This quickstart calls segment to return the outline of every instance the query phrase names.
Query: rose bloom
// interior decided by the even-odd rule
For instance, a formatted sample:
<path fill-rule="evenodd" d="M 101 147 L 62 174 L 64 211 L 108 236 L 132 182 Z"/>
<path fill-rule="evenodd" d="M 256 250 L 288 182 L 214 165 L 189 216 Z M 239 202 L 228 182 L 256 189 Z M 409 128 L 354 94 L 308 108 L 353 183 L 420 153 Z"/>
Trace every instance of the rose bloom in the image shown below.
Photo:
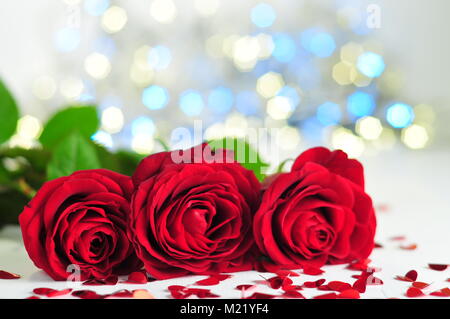
<path fill-rule="evenodd" d="M 165 279 L 190 274 L 211 274 L 252 269 L 250 249 L 255 247 L 251 230 L 253 215 L 259 205 L 260 185 L 253 172 L 246 169 L 232 159 L 233 154 L 223 150 L 212 151 L 206 143 L 194 148 L 184 151 L 164 152 L 152 155 L 142 161 L 133 177 L 136 189 L 132 202 L 132 210 L 129 233 L 135 246 L 137 255 L 143 262 L 147 272 L 157 279 Z"/>
<path fill-rule="evenodd" d="M 97 279 L 104 279 L 112 275 L 123 275 L 139 269 L 142 265 L 135 255 L 132 245 L 127 236 L 127 219 L 130 213 L 130 200 L 133 189 L 133 185 L 130 177 L 106 170 L 98 169 L 77 172 L 68 177 L 64 177 L 45 183 L 36 195 L 26 207 L 19 217 L 25 247 L 30 257 L 37 267 L 42 269 L 55 280 L 65 280 L 73 273 L 72 279 L 77 277 L 75 271 L 78 265 L 80 280 Z"/>
<path fill-rule="evenodd" d="M 346 154 L 341 151 L 330 152 L 327 148 L 318 147 L 306 151 L 297 158 L 290 172 L 280 174 L 271 180 L 265 191 L 260 208 L 255 215 L 253 229 L 256 242 L 262 254 L 270 260 L 268 264 L 273 264 L 289 269 L 308 267 L 319 267 L 327 263 L 345 263 L 355 260 L 367 258 L 373 249 L 376 221 L 371 198 L 364 192 L 364 178 L 362 165 L 356 160 L 348 159 Z"/>

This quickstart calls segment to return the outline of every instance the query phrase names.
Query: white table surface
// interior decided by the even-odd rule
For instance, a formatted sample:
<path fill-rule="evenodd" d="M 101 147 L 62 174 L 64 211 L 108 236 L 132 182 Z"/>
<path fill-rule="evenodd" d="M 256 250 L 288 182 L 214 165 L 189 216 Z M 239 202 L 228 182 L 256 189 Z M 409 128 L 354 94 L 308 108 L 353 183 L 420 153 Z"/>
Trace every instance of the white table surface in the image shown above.
<path fill-rule="evenodd" d="M 362 294 L 360 298 L 405 298 L 405 293 L 410 283 L 394 280 L 395 275 L 403 275 L 408 271 L 414 269 L 419 273 L 418 280 L 433 284 L 423 292 L 430 292 L 450 286 L 450 282 L 445 282 L 450 276 L 450 270 L 436 271 L 427 268 L 428 263 L 450 264 L 450 151 L 430 151 L 418 152 L 402 150 L 395 150 L 376 156 L 362 158 L 366 171 L 368 191 L 372 196 L 377 206 L 384 205 L 388 206 L 388 211 L 377 211 L 378 225 L 376 240 L 383 248 L 375 249 L 371 256 L 373 266 L 382 268 L 375 276 L 385 281 L 383 286 L 368 286 L 366 293 Z M 106 294 L 122 289 L 146 289 L 157 298 L 170 298 L 167 287 L 174 284 L 181 285 L 190 285 L 205 276 L 191 276 L 175 279 L 151 282 L 143 285 L 118 284 L 114 286 L 82 286 L 78 284 L 53 281 L 44 273 L 36 268 L 29 259 L 21 241 L 20 230 L 16 227 L 6 227 L 0 233 L 0 269 L 20 274 L 23 278 L 16 280 L 0 280 L 0 298 L 25 298 L 31 296 L 33 288 L 44 287 L 59 289 L 69 288 L 93 290 Z M 241 298 L 241 292 L 233 288 L 240 284 L 258 284 L 257 291 L 273 294 L 278 293 L 261 282 L 261 275 L 268 278 L 274 275 L 250 271 L 233 274 L 232 278 L 226 280 L 215 286 L 199 287 L 208 289 L 224 298 Z M 356 280 L 350 277 L 360 272 L 346 270 L 344 265 L 322 267 L 326 272 L 319 276 L 303 275 L 293 278 L 294 282 L 299 284 L 325 277 L 326 281 L 339 280 L 352 283 Z M 305 288 L 301 293 L 308 298 L 328 292 Z M 405 250 L 398 248 L 402 244 L 418 244 L 417 250 Z M 402 242 L 390 240 L 395 236 L 405 236 L 406 240 Z"/>

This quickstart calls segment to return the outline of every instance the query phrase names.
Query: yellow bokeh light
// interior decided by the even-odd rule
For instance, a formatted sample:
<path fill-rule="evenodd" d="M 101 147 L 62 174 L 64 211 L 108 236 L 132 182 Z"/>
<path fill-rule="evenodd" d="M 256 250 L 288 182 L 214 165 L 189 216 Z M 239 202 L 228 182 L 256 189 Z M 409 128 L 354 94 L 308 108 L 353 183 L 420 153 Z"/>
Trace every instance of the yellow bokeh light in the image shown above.
<path fill-rule="evenodd" d="M 18 121 L 17 130 L 17 135 L 25 139 L 34 140 L 36 140 L 40 135 L 42 131 L 42 124 L 39 119 L 29 115 L 25 115 Z"/>
<path fill-rule="evenodd" d="M 150 9 L 150 13 L 153 18 L 158 22 L 160 23 L 167 24 L 172 23 L 175 18 L 177 13 L 177 9 L 174 3 L 170 0 L 154 0 L 151 4 Z"/>
<path fill-rule="evenodd" d="M 412 149 L 419 149 L 424 148 L 427 144 L 429 140 L 429 135 L 426 129 L 420 125 L 414 124 L 402 130 L 402 136 L 401 136 L 403 143 L 407 146 Z"/>
<path fill-rule="evenodd" d="M 219 35 L 213 35 L 206 40 L 205 45 L 206 52 L 212 57 L 217 58 L 219 58 L 223 56 L 223 51 L 222 47 L 223 39 L 224 41 L 223 36 Z"/>
<path fill-rule="evenodd" d="M 281 75 L 281 74 L 273 72 L 268 72 L 260 77 L 257 81 L 256 89 L 258 93 L 262 96 L 266 98 L 269 98 L 275 96 L 278 92 L 284 85 L 284 81 Z"/>
<path fill-rule="evenodd" d="M 358 157 L 362 155 L 364 151 L 365 147 L 363 140 L 359 137 L 355 135 L 348 129 L 341 127 L 337 127 L 339 128 L 334 129 L 331 136 L 331 141 L 333 148 L 342 150 L 347 153 L 351 157 Z"/>
<path fill-rule="evenodd" d="M 76 99 L 82 94 L 84 87 L 84 85 L 81 79 L 70 77 L 69 78 L 63 79 L 60 84 L 60 91 L 63 96 L 68 99 L 72 100 Z"/>
<path fill-rule="evenodd" d="M 343 61 L 342 61 L 333 66 L 332 75 L 333 78 L 338 84 L 343 85 L 347 85 L 352 83 L 355 79 L 357 75 L 357 73 L 356 69 L 353 64 Z"/>
<path fill-rule="evenodd" d="M 419 124 L 433 124 L 436 118 L 436 115 L 432 106 L 430 105 L 424 104 L 420 104 L 414 107 L 415 121 L 415 122 Z"/>
<path fill-rule="evenodd" d="M 356 70 L 356 75 L 353 80 L 353 84 L 358 87 L 365 87 L 369 85 L 372 82 L 373 78 L 368 77 Z"/>
<path fill-rule="evenodd" d="M 94 52 L 88 56 L 85 60 L 84 65 L 86 72 L 92 77 L 96 79 L 103 79 L 108 76 L 111 70 L 111 64 L 109 60 L 106 56 L 96 52 Z"/>
<path fill-rule="evenodd" d="M 101 24 L 104 30 L 109 33 L 115 33 L 121 30 L 125 25 L 127 21 L 127 15 L 126 11 L 122 8 L 117 6 L 113 6 L 109 8 L 108 8 L 103 15 L 101 20 Z"/>
<path fill-rule="evenodd" d="M 225 128 L 226 136 L 239 137 L 243 137 L 246 135 L 248 126 L 248 121 L 245 116 L 242 115 L 238 113 L 234 113 L 230 115 L 226 118 L 225 124 Z"/>
<path fill-rule="evenodd" d="M 101 121 L 102 127 L 103 130 L 108 133 L 112 134 L 120 132 L 122 130 L 124 123 L 124 116 L 122 110 L 116 107 L 107 107 L 102 113 Z"/>
<path fill-rule="evenodd" d="M 356 124 L 356 130 L 359 135 L 368 140 L 375 140 L 379 138 L 383 130 L 382 124 L 381 124 L 380 120 L 376 118 L 371 116 L 367 116 L 359 119 Z"/>
<path fill-rule="evenodd" d="M 340 56 L 341 60 L 352 64 L 356 64 L 358 58 L 364 51 L 362 46 L 358 44 L 353 42 L 350 42 L 341 47 L 340 54 Z"/>
<path fill-rule="evenodd" d="M 216 13 L 218 9 L 220 4 L 219 0 L 195 0 L 194 3 L 195 8 L 198 12 L 201 15 L 206 16 L 210 16 Z"/>
<path fill-rule="evenodd" d="M 214 123 L 206 129 L 204 135 L 206 140 L 209 140 L 220 139 L 226 136 L 226 132 L 225 125 L 222 123 Z"/>
<path fill-rule="evenodd" d="M 257 41 L 258 39 L 259 47 L 259 51 L 258 58 L 261 59 L 266 59 L 270 57 L 271 56 L 275 46 L 272 38 L 273 37 L 268 34 L 261 33 L 256 36 Z"/>
<path fill-rule="evenodd" d="M 131 147 L 133 150 L 139 154 L 145 155 L 149 154 L 153 151 L 154 147 L 154 141 L 153 137 L 147 134 L 138 134 L 133 137 Z"/>
<path fill-rule="evenodd" d="M 154 76 L 154 72 L 151 68 L 147 67 L 143 67 L 136 63 L 134 63 L 131 68 L 130 71 L 130 77 L 133 82 L 138 86 L 141 87 L 145 87 L 152 83 Z"/>
<path fill-rule="evenodd" d="M 267 102 L 267 114 L 271 117 L 276 120 L 283 120 L 288 118 L 291 116 L 294 109 L 289 99 L 289 98 L 282 96 L 276 96 L 272 98 Z"/>
<path fill-rule="evenodd" d="M 286 150 L 293 150 L 297 148 L 301 141 L 301 137 L 298 129 L 294 127 L 286 126 L 285 126 L 278 130 L 277 131 L 277 143 L 280 147 L 281 149 Z"/>
<path fill-rule="evenodd" d="M 233 49 L 233 59 L 236 66 L 242 71 L 247 71 L 251 70 L 255 66 L 258 59 L 260 49 L 258 40 L 255 37 L 245 36 L 234 42 Z"/>
<path fill-rule="evenodd" d="M 233 53 L 234 43 L 241 38 L 237 35 L 230 35 L 223 39 L 222 46 L 222 50 L 224 55 L 228 57 L 233 58 Z"/>
<path fill-rule="evenodd" d="M 55 80 L 51 77 L 47 76 L 41 76 L 36 79 L 33 83 L 32 90 L 33 94 L 38 98 L 42 100 L 46 100 L 51 99 L 54 95 L 56 93 L 57 87 Z"/>
<path fill-rule="evenodd" d="M 361 21 L 362 17 L 361 13 L 357 8 L 353 7 L 345 7 L 343 8 L 338 10 L 337 13 L 337 21 L 340 26 L 344 28 L 351 28 L 357 26 Z"/>
<path fill-rule="evenodd" d="M 401 74 L 401 73 L 394 71 L 390 70 L 386 70 L 381 76 L 377 83 L 378 86 L 383 93 L 390 94 L 395 94 L 402 88 L 403 84 L 403 78 Z"/>

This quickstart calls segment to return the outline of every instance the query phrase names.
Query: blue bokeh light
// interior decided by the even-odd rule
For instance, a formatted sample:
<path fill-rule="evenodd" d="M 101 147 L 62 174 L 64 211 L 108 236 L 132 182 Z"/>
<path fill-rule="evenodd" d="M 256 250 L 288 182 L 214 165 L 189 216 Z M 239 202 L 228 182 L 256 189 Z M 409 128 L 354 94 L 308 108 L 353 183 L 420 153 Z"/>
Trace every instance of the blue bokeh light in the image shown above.
<path fill-rule="evenodd" d="M 85 0 L 84 3 L 84 8 L 90 15 L 95 16 L 99 16 L 103 14 L 106 11 L 110 4 L 109 0 Z"/>
<path fill-rule="evenodd" d="M 277 96 L 281 96 L 286 97 L 288 98 L 293 109 L 295 109 L 298 105 L 299 104 L 301 99 L 298 93 L 297 89 L 293 88 L 295 87 L 288 86 L 284 86 L 277 94 Z"/>
<path fill-rule="evenodd" d="M 304 48 L 311 53 L 319 57 L 323 58 L 331 56 L 336 49 L 336 45 L 333 37 L 328 33 L 312 28 L 314 29 L 308 29 L 301 33 L 301 43 Z"/>
<path fill-rule="evenodd" d="M 373 78 L 379 77 L 383 72 L 385 68 L 385 64 L 382 56 L 378 54 L 371 52 L 365 52 L 359 56 L 357 63 L 357 67 L 360 72 L 368 77 Z"/>
<path fill-rule="evenodd" d="M 58 50 L 64 52 L 69 52 L 75 50 L 78 46 L 80 44 L 81 38 L 80 32 L 78 28 L 67 27 L 58 31 L 55 36 L 55 45 Z"/>
<path fill-rule="evenodd" d="M 361 91 L 357 91 L 348 96 L 347 103 L 347 109 L 350 114 L 355 117 L 361 117 L 371 115 L 374 111 L 376 106 L 374 97 L 370 94 Z"/>
<path fill-rule="evenodd" d="M 208 105 L 211 110 L 215 113 L 219 114 L 223 114 L 228 113 L 231 109 L 233 105 L 234 101 L 233 93 L 232 93 L 231 89 L 221 86 L 216 88 L 211 91 L 208 97 Z"/>
<path fill-rule="evenodd" d="M 236 99 L 236 109 L 243 114 L 248 116 L 257 114 L 261 108 L 261 101 L 258 95 L 255 91 L 242 91 L 237 94 Z"/>
<path fill-rule="evenodd" d="M 310 117 L 302 122 L 300 127 L 302 135 L 309 141 L 310 141 L 315 144 L 322 142 L 323 135 L 325 131 L 323 125 L 318 121 L 316 117 Z"/>
<path fill-rule="evenodd" d="M 261 3 L 257 5 L 251 10 L 251 19 L 254 24 L 259 27 L 262 28 L 270 27 L 274 22 L 276 18 L 276 14 L 273 8 L 269 5 L 265 3 Z"/>
<path fill-rule="evenodd" d="M 395 128 L 403 128 L 409 126 L 413 121 L 415 116 L 412 108 L 410 105 L 403 103 L 395 103 L 387 108 L 386 118 L 389 124 Z"/>
<path fill-rule="evenodd" d="M 155 132 L 156 128 L 154 122 L 151 118 L 145 116 L 141 116 L 133 120 L 133 121 L 131 125 L 131 132 L 133 136 L 141 135 L 145 135 L 152 136 Z"/>
<path fill-rule="evenodd" d="M 161 109 L 167 105 L 169 99 L 169 95 L 167 89 L 164 88 L 156 85 L 153 85 L 143 90 L 142 97 L 142 101 L 145 106 L 150 109 L 153 110 Z"/>
<path fill-rule="evenodd" d="M 167 47 L 162 45 L 158 45 L 153 48 L 151 48 L 148 54 L 148 62 L 150 66 L 157 70 L 159 70 L 166 69 L 169 65 L 172 59 L 172 57 L 171 50 Z"/>
<path fill-rule="evenodd" d="M 103 131 L 97 131 L 96 133 L 91 136 L 91 140 L 97 143 L 98 144 L 103 146 L 107 148 L 112 148 L 114 144 L 113 141 L 112 136 L 109 134 Z"/>
<path fill-rule="evenodd" d="M 191 116 L 198 116 L 202 111 L 204 107 L 204 102 L 202 97 L 200 93 L 196 91 L 192 90 L 188 90 L 186 91 L 185 91 L 181 94 L 179 104 L 180 108 L 186 115 Z"/>
<path fill-rule="evenodd" d="M 293 39 L 289 35 L 280 33 L 273 36 L 274 48 L 272 54 L 274 58 L 278 61 L 283 63 L 287 63 L 293 60 L 296 54 L 296 45 Z"/>
<path fill-rule="evenodd" d="M 335 125 L 339 123 L 342 117 L 342 115 L 340 107 L 338 104 L 331 102 L 326 102 L 322 104 L 317 108 L 317 118 L 321 124 L 325 125 L 323 126 Z"/>
<path fill-rule="evenodd" d="M 110 58 L 113 56 L 117 49 L 115 42 L 113 38 L 107 36 L 103 36 L 96 39 L 93 45 L 93 47 L 94 51 L 98 52 Z"/>

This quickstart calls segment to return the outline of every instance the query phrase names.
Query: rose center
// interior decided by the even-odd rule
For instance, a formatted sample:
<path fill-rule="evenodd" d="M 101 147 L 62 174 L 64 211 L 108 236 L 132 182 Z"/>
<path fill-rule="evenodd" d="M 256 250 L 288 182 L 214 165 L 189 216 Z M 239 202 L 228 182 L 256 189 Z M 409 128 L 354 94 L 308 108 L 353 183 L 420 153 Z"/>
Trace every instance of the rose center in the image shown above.
<path fill-rule="evenodd" d="M 199 207 L 195 207 L 188 210 L 185 214 L 183 218 L 183 224 L 185 228 L 189 233 L 196 234 L 205 234 L 208 228 L 208 224 L 207 220 L 208 210 L 204 208 Z"/>

